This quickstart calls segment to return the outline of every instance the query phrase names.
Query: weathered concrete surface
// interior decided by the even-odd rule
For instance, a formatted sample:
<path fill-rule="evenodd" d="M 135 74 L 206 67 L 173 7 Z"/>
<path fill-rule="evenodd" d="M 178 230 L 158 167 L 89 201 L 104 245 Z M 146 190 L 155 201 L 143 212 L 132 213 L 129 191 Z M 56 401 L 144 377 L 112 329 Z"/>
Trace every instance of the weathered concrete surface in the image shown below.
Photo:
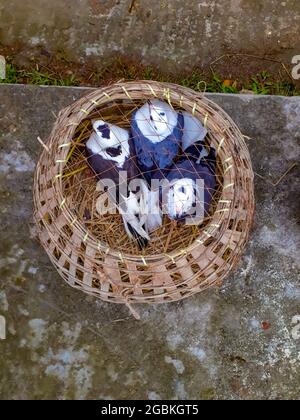
<path fill-rule="evenodd" d="M 32 226 L 32 174 L 41 148 L 36 139 L 37 135 L 46 138 L 58 110 L 83 94 L 84 90 L 73 88 L 46 88 L 2 85 L 0 89 L 0 190 L 1 231 L 0 252 L 0 314 L 7 319 L 7 339 L 0 342 L 0 398 L 117 398 L 128 399 L 133 398 L 300 399 L 300 340 L 292 318 L 300 314 L 300 265 L 299 261 L 300 231 L 299 221 L 300 199 L 300 175 L 299 164 L 276 188 L 266 181 L 278 179 L 292 163 L 300 161 L 300 98 L 293 98 L 213 95 L 212 98 L 223 106 L 239 124 L 245 134 L 253 138 L 249 142 L 255 170 L 267 179 L 256 178 L 257 211 L 255 227 L 248 248 L 237 272 L 229 278 L 220 290 L 211 290 L 182 302 L 152 307 L 139 307 L 141 322 L 129 317 L 125 307 L 101 302 L 72 289 L 63 283 L 34 237 Z"/>
<path fill-rule="evenodd" d="M 106 58 L 117 53 L 140 59 L 146 64 L 158 64 L 161 68 L 175 71 L 198 64 L 207 64 L 222 54 L 240 52 L 258 55 L 270 54 L 277 59 L 290 62 L 291 57 L 299 53 L 300 3 L 296 0 L 279 1 L 275 0 L 221 0 L 199 1 L 163 0 L 151 2 L 147 0 L 25 0 L 0 0 L 0 43 L 12 46 L 19 43 L 29 47 L 41 46 L 53 53 L 63 54 L 67 59 L 83 61 L 89 58 L 95 58 L 101 66 Z"/>

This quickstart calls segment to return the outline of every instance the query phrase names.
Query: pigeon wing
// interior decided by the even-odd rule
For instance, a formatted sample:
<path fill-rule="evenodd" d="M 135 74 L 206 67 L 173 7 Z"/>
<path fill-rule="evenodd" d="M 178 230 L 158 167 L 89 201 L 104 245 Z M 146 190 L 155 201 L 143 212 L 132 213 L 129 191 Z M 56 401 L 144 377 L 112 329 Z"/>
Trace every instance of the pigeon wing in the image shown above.
<path fill-rule="evenodd" d="M 184 125 L 182 139 L 182 148 L 184 152 L 188 147 L 189 147 L 195 143 L 204 139 L 208 133 L 207 130 L 196 117 L 189 113 L 184 111 L 182 114 L 183 114 L 184 121 Z"/>

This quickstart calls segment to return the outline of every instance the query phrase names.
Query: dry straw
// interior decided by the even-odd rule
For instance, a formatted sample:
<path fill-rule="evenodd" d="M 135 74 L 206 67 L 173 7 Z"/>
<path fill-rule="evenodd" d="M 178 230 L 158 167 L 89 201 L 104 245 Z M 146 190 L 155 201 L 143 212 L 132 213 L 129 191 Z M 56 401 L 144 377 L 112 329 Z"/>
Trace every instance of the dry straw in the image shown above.
<path fill-rule="evenodd" d="M 247 241 L 252 223 L 254 210 L 253 175 L 250 157 L 241 132 L 225 112 L 202 94 L 173 84 L 142 81 L 140 82 L 120 83 L 96 90 L 61 111 L 40 157 L 35 174 L 34 191 L 35 218 L 38 228 L 40 241 L 60 274 L 71 286 L 109 302 L 124 303 L 137 315 L 130 305 L 137 303 L 160 303 L 178 300 L 192 295 L 214 285 L 221 285 L 223 280 L 237 264 Z M 126 127 L 130 127 L 130 114 L 147 100 L 155 97 L 164 100 L 176 109 L 183 109 L 195 115 L 208 129 L 208 143 L 212 144 L 218 153 L 217 175 L 218 187 L 213 199 L 210 214 L 200 226 L 173 225 L 166 217 L 162 227 L 152 235 L 151 243 L 142 253 L 134 242 L 128 239 L 119 214 L 99 216 L 95 207 L 101 194 L 98 190 L 94 176 L 87 164 L 83 147 L 92 130 L 91 121 L 97 118 Z"/>

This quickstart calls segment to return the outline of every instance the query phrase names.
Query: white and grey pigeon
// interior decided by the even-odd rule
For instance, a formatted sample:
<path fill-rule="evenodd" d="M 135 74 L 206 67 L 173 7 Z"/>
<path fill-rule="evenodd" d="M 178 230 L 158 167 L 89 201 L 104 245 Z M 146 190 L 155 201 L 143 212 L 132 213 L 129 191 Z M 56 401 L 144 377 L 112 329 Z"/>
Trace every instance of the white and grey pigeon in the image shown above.
<path fill-rule="evenodd" d="M 181 142 L 184 122 L 182 113 L 174 111 L 166 102 L 155 99 L 148 101 L 140 108 L 132 114 L 131 127 L 132 135 L 137 155 L 137 160 L 140 168 L 145 178 L 149 184 L 153 173 L 158 169 L 164 169 L 170 167 L 173 163 L 174 158 L 178 155 Z"/>
<path fill-rule="evenodd" d="M 132 191 L 127 192 L 127 182 L 125 186 L 125 181 L 130 181 L 141 176 L 135 157 L 135 151 L 133 143 L 127 130 L 101 120 L 93 121 L 93 131 L 86 144 L 86 153 L 88 162 L 97 179 L 102 181 L 106 179 L 112 181 L 116 187 L 115 191 L 111 192 L 111 198 L 116 200 L 117 207 L 122 217 L 126 232 L 130 238 L 135 239 L 140 247 L 146 246 L 148 240 L 150 239 L 142 219 L 140 219 L 141 213 L 138 203 L 138 199 Z M 126 196 L 122 196 L 122 200 L 118 200 L 121 187 L 126 187 Z M 120 173 L 126 171 L 127 176 L 127 180 L 124 180 Z M 108 195 L 110 192 L 108 188 Z"/>
<path fill-rule="evenodd" d="M 165 211 L 171 219 L 180 221 L 188 217 L 199 216 L 195 214 L 197 202 L 201 206 L 202 212 L 201 216 L 207 217 L 216 187 L 216 158 L 215 149 L 211 146 L 209 152 L 203 153 L 206 148 L 203 142 L 197 142 L 186 149 L 184 158 L 182 158 L 171 167 L 163 171 L 158 171 L 154 174 L 153 179 L 166 179 L 168 183 L 165 188 L 160 188 L 160 199 Z M 197 183 L 197 180 L 201 180 L 204 184 Z M 202 195 L 199 189 L 203 186 Z"/>
<path fill-rule="evenodd" d="M 130 215 L 127 215 L 130 226 L 134 224 L 130 221 L 133 217 L 137 218 L 140 226 L 144 229 L 147 235 L 153 232 L 157 229 L 162 225 L 162 214 L 160 206 L 159 193 L 158 189 L 154 190 L 150 190 L 149 186 L 144 179 L 139 179 L 138 186 L 137 188 L 132 188 L 132 192 L 130 190 L 127 202 L 130 207 Z M 128 232 L 128 224 L 129 223 L 125 224 L 125 229 L 130 237 L 130 228 Z M 141 248 L 142 248 L 147 244 L 145 240 L 144 243 L 139 244 Z M 149 236 L 146 237 L 144 238 L 150 240 Z M 122 199 L 125 201 L 123 196 Z"/>

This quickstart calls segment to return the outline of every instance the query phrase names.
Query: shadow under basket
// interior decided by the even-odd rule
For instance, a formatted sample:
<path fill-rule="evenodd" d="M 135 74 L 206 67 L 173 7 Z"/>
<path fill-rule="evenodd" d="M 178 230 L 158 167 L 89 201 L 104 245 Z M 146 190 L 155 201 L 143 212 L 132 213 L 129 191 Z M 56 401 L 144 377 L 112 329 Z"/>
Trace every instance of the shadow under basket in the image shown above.
<path fill-rule="evenodd" d="M 71 286 L 109 302 L 127 304 L 134 316 L 139 317 L 131 305 L 137 303 L 161 303 L 179 300 L 214 286 L 220 286 L 223 280 L 238 263 L 248 238 L 253 219 L 254 209 L 253 173 L 249 153 L 242 134 L 228 115 L 218 106 L 202 94 L 173 84 L 141 81 L 115 84 L 92 92 L 60 112 L 49 138 L 45 144 L 36 169 L 34 183 L 34 214 L 40 241 L 59 273 Z M 177 110 L 185 110 L 199 119 L 208 131 L 206 142 L 214 147 L 217 153 L 217 166 L 216 170 L 217 188 L 210 207 L 209 214 L 200 225 L 189 226 L 182 223 L 173 223 L 165 216 L 161 227 L 151 234 L 151 241 L 143 251 L 127 236 L 119 214 L 98 215 L 97 204 L 102 193 L 97 186 L 95 176 L 87 164 L 84 146 L 92 131 L 92 121 L 98 119 L 126 128 L 130 128 L 130 119 L 132 112 L 153 97 L 164 100 Z"/>

